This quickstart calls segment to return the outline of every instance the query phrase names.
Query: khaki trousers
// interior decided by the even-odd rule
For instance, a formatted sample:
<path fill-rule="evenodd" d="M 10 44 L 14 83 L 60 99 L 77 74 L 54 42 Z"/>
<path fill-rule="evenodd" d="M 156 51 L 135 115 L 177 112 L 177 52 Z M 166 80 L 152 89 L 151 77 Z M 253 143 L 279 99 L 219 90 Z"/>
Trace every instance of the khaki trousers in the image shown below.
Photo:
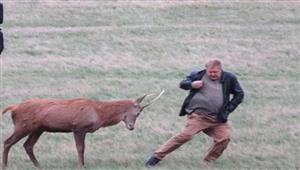
<path fill-rule="evenodd" d="M 230 140 L 230 129 L 228 123 L 221 123 L 211 118 L 194 113 L 188 115 L 185 127 L 183 129 L 180 133 L 176 135 L 171 138 L 166 142 L 157 150 L 156 150 L 154 154 L 156 158 L 161 159 L 165 157 L 165 156 L 173 151 L 178 148 L 186 142 L 192 139 L 194 135 L 202 131 L 209 136 L 213 138 L 213 144 L 208 151 L 208 152 L 204 159 L 206 161 L 212 161 L 218 158 L 226 148 Z"/>

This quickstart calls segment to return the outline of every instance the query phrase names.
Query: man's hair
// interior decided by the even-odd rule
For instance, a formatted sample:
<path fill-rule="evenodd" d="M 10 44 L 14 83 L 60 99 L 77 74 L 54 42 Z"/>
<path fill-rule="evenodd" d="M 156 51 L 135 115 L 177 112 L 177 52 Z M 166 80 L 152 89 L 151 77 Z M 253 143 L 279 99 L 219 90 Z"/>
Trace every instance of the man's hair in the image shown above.
<path fill-rule="evenodd" d="M 207 68 L 205 69 L 210 69 L 216 67 L 220 67 L 218 68 L 222 69 L 222 66 L 221 61 L 220 61 L 216 59 L 212 60 L 211 60 L 207 62 L 205 66 Z"/>

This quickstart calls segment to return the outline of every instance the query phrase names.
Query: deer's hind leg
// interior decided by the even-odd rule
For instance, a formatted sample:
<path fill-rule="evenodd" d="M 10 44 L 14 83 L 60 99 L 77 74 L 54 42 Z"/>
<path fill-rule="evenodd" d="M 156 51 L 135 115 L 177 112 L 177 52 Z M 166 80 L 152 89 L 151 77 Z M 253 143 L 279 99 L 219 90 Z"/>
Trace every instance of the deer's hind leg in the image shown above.
<path fill-rule="evenodd" d="M 26 141 L 23 146 L 24 146 L 24 147 L 26 151 L 26 152 L 30 158 L 33 163 L 35 167 L 40 168 L 40 166 L 33 152 L 33 148 L 40 136 L 43 132 L 44 131 L 36 131 L 32 133 L 31 133 Z"/>
<path fill-rule="evenodd" d="M 2 158 L 2 167 L 4 170 L 7 166 L 8 158 L 8 154 L 11 147 L 13 145 L 19 141 L 21 139 L 29 134 L 27 130 L 23 128 L 15 128 L 15 130 L 13 134 L 8 138 L 4 141 L 4 148 Z"/>

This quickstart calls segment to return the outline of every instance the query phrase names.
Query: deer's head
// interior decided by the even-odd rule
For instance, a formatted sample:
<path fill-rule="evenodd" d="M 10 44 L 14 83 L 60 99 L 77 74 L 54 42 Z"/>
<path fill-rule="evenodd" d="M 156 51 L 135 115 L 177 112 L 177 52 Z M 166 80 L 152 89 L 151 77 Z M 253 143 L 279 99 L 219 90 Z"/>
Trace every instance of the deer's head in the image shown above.
<path fill-rule="evenodd" d="M 145 95 L 140 97 L 132 102 L 131 106 L 127 110 L 124 116 L 123 120 L 125 124 L 127 129 L 130 130 L 134 130 L 134 128 L 136 120 L 145 107 L 147 107 L 160 97 L 164 92 L 163 90 L 158 96 L 147 104 L 146 105 L 142 105 L 141 103 L 145 98 L 146 97 L 150 95 Z"/>

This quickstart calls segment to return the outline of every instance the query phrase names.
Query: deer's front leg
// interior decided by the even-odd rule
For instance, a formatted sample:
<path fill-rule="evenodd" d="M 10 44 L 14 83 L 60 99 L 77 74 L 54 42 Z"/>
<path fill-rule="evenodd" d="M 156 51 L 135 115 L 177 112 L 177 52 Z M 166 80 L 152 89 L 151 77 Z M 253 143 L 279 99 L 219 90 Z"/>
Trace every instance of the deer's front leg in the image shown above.
<path fill-rule="evenodd" d="M 84 157 L 85 141 L 85 137 L 86 133 L 85 132 L 75 131 L 74 134 L 75 141 L 78 154 L 78 157 L 81 168 L 82 167 L 84 166 Z"/>

